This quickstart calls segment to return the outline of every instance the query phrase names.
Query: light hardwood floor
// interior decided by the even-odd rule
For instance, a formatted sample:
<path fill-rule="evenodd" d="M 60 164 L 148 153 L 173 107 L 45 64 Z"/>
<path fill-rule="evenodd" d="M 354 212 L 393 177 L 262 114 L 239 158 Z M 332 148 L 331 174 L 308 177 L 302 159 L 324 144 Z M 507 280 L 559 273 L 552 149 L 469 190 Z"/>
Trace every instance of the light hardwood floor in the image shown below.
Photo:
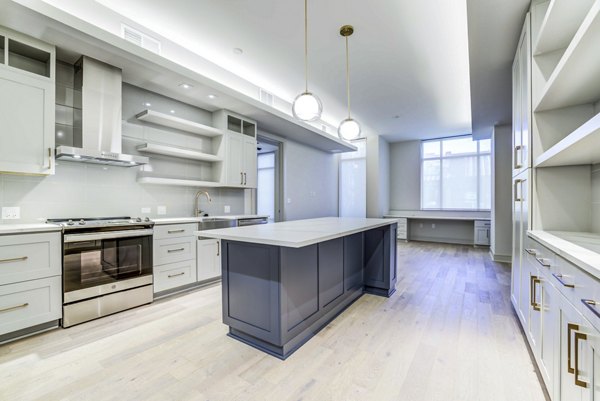
<path fill-rule="evenodd" d="M 544 396 L 509 300 L 510 272 L 508 266 L 491 262 L 487 250 L 463 246 L 418 243 L 398 244 L 399 279 L 396 293 L 389 299 L 368 295 L 362 297 L 286 361 L 276 359 L 226 336 L 227 328 L 221 322 L 220 284 L 64 330 L 60 329 L 0 346 L 0 400 L 215 400 L 264 401 L 303 400 L 500 401 L 544 401 Z"/>

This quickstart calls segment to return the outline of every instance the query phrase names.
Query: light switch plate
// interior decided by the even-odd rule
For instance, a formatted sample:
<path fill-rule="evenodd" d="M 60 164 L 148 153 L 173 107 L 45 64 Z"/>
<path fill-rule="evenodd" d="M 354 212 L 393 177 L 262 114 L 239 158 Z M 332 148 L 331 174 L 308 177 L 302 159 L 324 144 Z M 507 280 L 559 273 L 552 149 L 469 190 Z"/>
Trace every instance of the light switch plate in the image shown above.
<path fill-rule="evenodd" d="M 228 205 L 224 205 L 224 213 L 230 213 L 231 211 L 231 207 Z"/>
<path fill-rule="evenodd" d="M 145 207 L 141 208 L 141 213 L 144 214 L 150 214 L 151 212 L 151 208 L 149 207 Z"/>
<path fill-rule="evenodd" d="M 166 215 L 167 213 L 167 207 L 165 206 L 158 206 L 157 209 L 157 214 L 160 215 Z"/>
<path fill-rule="evenodd" d="M 2 219 L 20 219 L 20 207 L 2 207 Z"/>

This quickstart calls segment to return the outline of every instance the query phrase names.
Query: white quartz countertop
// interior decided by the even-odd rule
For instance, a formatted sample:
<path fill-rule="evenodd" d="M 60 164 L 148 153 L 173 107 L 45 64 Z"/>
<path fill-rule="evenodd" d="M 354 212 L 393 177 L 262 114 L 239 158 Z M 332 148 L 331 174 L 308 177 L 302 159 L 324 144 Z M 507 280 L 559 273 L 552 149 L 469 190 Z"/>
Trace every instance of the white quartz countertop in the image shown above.
<path fill-rule="evenodd" d="M 17 234 L 33 233 L 42 232 L 46 232 L 61 231 L 62 227 L 58 225 L 53 224 L 41 223 L 36 223 L 32 224 L 0 224 L 0 235 Z"/>
<path fill-rule="evenodd" d="M 236 220 L 250 218 L 268 218 L 268 215 L 215 215 L 212 215 L 204 217 L 178 217 L 166 218 L 152 219 L 155 225 L 178 224 L 190 223 L 201 222 L 205 218 L 221 218 L 225 219 Z"/>
<path fill-rule="evenodd" d="M 280 246 L 298 248 L 380 227 L 396 223 L 388 219 L 326 217 L 314 219 L 300 220 L 242 227 L 237 227 L 193 232 L 194 234 L 203 237 Z"/>
<path fill-rule="evenodd" d="M 490 216 L 490 212 L 484 211 L 463 211 L 431 210 L 415 210 L 397 211 L 393 210 L 384 215 L 385 218 L 400 218 L 423 219 L 450 220 L 484 220 L 488 221 L 491 220 Z"/>
<path fill-rule="evenodd" d="M 528 231 L 528 235 L 560 256 L 574 264 L 600 280 L 600 235 L 593 233 L 575 232 L 545 231 L 534 230 Z"/>

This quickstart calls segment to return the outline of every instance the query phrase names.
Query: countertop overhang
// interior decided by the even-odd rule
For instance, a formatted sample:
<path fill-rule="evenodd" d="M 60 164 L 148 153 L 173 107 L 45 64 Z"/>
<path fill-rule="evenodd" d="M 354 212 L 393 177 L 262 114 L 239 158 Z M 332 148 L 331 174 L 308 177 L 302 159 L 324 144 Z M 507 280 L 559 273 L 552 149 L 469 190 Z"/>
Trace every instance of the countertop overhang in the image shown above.
<path fill-rule="evenodd" d="M 299 248 L 368 230 L 397 223 L 393 220 L 387 219 L 326 217 L 322 218 L 290 221 L 259 225 L 200 231 L 195 231 L 194 234 L 200 237 L 245 242 L 295 248 Z"/>

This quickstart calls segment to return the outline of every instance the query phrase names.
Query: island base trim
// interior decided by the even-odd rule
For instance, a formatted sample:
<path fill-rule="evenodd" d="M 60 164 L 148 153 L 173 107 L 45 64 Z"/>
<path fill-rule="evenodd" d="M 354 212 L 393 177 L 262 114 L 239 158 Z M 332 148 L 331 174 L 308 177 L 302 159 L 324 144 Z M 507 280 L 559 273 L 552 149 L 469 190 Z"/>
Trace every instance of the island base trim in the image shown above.
<path fill-rule="evenodd" d="M 383 296 L 388 298 L 396 292 L 396 288 L 394 287 L 393 287 L 389 289 L 379 288 L 377 287 L 365 286 L 364 291 L 366 293 L 379 296 Z"/>

